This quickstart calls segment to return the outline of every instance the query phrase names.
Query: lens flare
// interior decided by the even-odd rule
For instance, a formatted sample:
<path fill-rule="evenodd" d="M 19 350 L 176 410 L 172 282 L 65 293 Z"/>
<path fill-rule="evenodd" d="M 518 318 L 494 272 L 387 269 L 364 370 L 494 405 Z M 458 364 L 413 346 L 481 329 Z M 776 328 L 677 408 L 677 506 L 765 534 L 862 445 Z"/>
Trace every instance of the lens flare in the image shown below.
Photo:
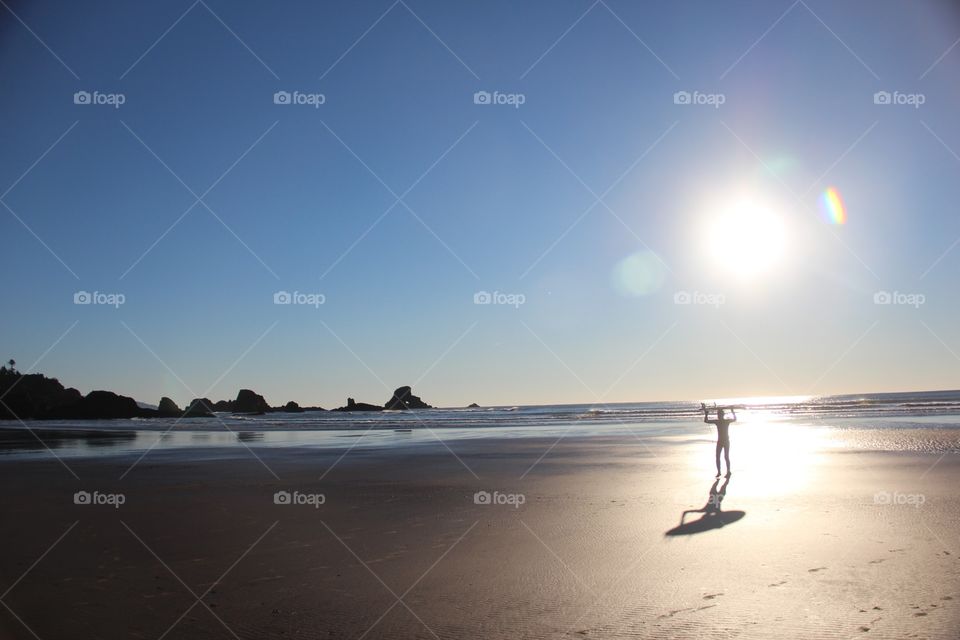
<path fill-rule="evenodd" d="M 653 253 L 649 251 L 639 251 L 626 257 L 615 266 L 612 276 L 614 289 L 625 297 L 645 296 L 654 293 L 659 290 L 665 280 L 665 268 L 663 262 Z"/>
<path fill-rule="evenodd" d="M 826 189 L 822 196 L 822 205 L 828 222 L 835 225 L 842 225 L 846 223 L 847 219 L 846 209 L 837 189 L 831 186 Z"/>

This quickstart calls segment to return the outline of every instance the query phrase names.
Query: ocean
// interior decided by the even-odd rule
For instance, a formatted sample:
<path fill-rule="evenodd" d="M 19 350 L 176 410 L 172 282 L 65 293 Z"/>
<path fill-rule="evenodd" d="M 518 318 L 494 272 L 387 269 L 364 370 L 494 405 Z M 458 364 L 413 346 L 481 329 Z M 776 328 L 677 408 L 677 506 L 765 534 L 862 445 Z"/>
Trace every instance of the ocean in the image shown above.
<path fill-rule="evenodd" d="M 454 441 L 465 438 L 557 437 L 599 435 L 628 431 L 641 438 L 710 438 L 713 427 L 703 424 L 699 401 L 446 408 L 418 411 L 387 411 L 376 413 L 315 412 L 254 415 L 218 414 L 217 418 L 41 421 L 0 421 L 0 458 L 49 455 L 78 456 L 130 454 L 152 449 L 252 446 L 335 447 L 381 447 Z M 878 448 L 939 452 L 960 450 L 960 390 L 816 396 L 733 398 L 710 399 L 707 404 L 738 405 L 738 427 L 766 430 L 805 428 L 829 429 L 839 432 L 886 433 L 882 438 L 859 437 L 858 442 L 886 442 Z M 925 437 L 912 436 L 894 437 L 895 432 L 923 431 Z"/>

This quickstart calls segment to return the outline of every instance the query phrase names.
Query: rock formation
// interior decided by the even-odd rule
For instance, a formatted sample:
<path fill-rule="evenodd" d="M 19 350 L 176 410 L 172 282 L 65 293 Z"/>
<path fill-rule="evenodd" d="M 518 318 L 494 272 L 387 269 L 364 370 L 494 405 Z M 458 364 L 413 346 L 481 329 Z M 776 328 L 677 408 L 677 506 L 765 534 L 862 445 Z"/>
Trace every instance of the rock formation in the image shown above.
<path fill-rule="evenodd" d="M 257 414 L 271 411 L 270 407 L 262 396 L 249 389 L 241 389 L 232 405 L 232 412 L 237 413 Z"/>
<path fill-rule="evenodd" d="M 235 400 L 221 400 L 214 403 L 208 398 L 194 398 L 182 411 L 172 399 L 163 396 L 157 408 L 140 405 L 132 398 L 103 390 L 92 391 L 84 397 L 75 388 L 65 388 L 57 379 L 38 374 L 23 375 L 12 368 L 0 367 L 0 398 L 4 399 L 0 407 L 0 419 L 107 419 L 173 417 L 195 418 L 200 417 L 213 417 L 216 411 L 252 414 L 275 412 L 297 413 L 307 411 L 324 411 L 323 407 L 301 407 L 293 400 L 278 408 L 271 408 L 262 396 L 249 389 L 241 389 Z M 333 411 L 374 412 L 389 409 L 422 409 L 431 407 L 413 394 L 409 385 L 397 389 L 390 400 L 383 406 L 357 402 L 352 398 L 347 398 L 347 405 Z"/>
<path fill-rule="evenodd" d="M 179 417 L 182 413 L 181 409 L 177 406 L 175 402 L 168 397 L 162 397 L 157 408 L 158 414 L 162 417 Z"/>
<path fill-rule="evenodd" d="M 80 392 L 72 388 L 65 388 L 56 378 L 48 378 L 41 374 L 22 374 L 4 367 L 0 369 L 0 395 L 3 399 L 3 404 L 0 404 L 0 419 L 26 419 L 52 417 L 52 414 L 79 403 L 82 399 Z"/>
<path fill-rule="evenodd" d="M 361 411 L 365 412 L 382 411 L 383 409 L 381 406 L 364 403 L 358 403 L 352 398 L 348 398 L 346 406 L 333 409 L 333 411 Z"/>
<path fill-rule="evenodd" d="M 215 417 L 211 408 L 212 404 L 210 400 L 206 398 L 199 398 L 191 401 L 184 412 L 182 417 Z"/>
<path fill-rule="evenodd" d="M 153 410 L 141 409 L 133 398 L 119 395 L 110 391 L 97 390 L 89 392 L 79 403 L 65 407 L 57 413 L 67 418 L 96 419 L 111 419 L 130 418 L 153 414 Z"/>
<path fill-rule="evenodd" d="M 392 410 L 421 409 L 433 408 L 417 396 L 413 395 L 410 386 L 402 386 L 395 390 L 393 396 L 384 406 L 385 409 Z"/>

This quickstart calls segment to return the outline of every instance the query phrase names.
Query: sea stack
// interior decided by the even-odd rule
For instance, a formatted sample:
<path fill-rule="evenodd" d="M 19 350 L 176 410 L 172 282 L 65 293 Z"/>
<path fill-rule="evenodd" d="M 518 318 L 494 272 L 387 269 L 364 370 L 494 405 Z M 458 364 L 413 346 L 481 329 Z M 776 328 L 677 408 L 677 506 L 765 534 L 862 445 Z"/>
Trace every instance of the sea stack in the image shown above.
<path fill-rule="evenodd" d="M 358 411 L 363 412 L 369 412 L 382 411 L 384 407 L 361 402 L 360 403 L 356 402 L 354 398 L 348 398 L 346 406 L 333 409 L 333 411 L 350 412 Z"/>
<path fill-rule="evenodd" d="M 164 417 L 177 417 L 181 415 L 182 411 L 170 397 L 162 397 L 158 405 L 157 411 L 159 416 Z"/>
<path fill-rule="evenodd" d="M 206 398 L 199 398 L 191 401 L 190 403 L 183 413 L 182 417 L 214 417 L 214 415 L 210 408 L 211 404 L 210 400 Z"/>
<path fill-rule="evenodd" d="M 258 414 L 270 411 L 270 407 L 262 396 L 249 389 L 241 389 L 232 405 L 232 411 L 236 413 Z"/>
<path fill-rule="evenodd" d="M 410 386 L 402 386 L 395 390 L 393 396 L 384 406 L 385 409 L 392 410 L 421 409 L 428 409 L 432 407 L 417 396 L 413 395 Z"/>

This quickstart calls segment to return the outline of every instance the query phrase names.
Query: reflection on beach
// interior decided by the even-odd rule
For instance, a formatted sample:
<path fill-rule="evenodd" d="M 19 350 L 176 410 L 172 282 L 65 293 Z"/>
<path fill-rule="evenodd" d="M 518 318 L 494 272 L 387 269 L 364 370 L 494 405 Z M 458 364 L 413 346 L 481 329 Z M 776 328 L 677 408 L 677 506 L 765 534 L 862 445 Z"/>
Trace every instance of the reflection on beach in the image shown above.
<path fill-rule="evenodd" d="M 738 413 L 739 420 L 730 426 L 730 456 L 732 473 L 738 480 L 738 495 L 749 498 L 781 495 L 801 490 L 813 480 L 825 453 L 829 451 L 848 448 L 835 427 L 788 421 L 779 416 L 757 411 Z M 687 435 L 662 439 L 673 443 L 689 445 L 692 449 L 684 458 L 684 464 L 691 474 L 713 474 L 716 434 L 711 425 L 705 425 L 694 437 Z M 956 432 L 956 439 L 960 445 L 960 432 Z"/>
<path fill-rule="evenodd" d="M 831 447 L 830 429 L 811 425 L 802 425 L 768 421 L 764 416 L 751 416 L 731 428 L 731 454 L 734 474 L 744 476 L 738 484 L 738 493 L 744 497 L 752 497 L 787 494 L 801 489 L 811 482 L 821 460 L 821 454 Z M 771 482 L 770 478 L 776 478 L 776 482 Z"/>
<path fill-rule="evenodd" d="M 92 450 L 127 446 L 137 438 L 137 432 L 116 430 L 112 431 L 72 429 L 43 429 L 39 428 L 27 429 L 0 429 L 0 453 L 54 449 L 68 450 L 78 448 Z"/>
<path fill-rule="evenodd" d="M 34 426 L 29 429 L 0 429 L 0 456 L 42 454 L 52 451 L 58 456 L 94 456 L 146 450 L 152 448 L 177 448 L 214 445 L 229 446 L 236 445 L 242 434 L 202 432 L 178 432 L 160 433 L 152 431 L 63 429 L 48 429 Z M 243 433 L 243 439 L 254 439 Z"/>
<path fill-rule="evenodd" d="M 217 423 L 220 429 L 177 431 L 61 428 L 50 429 L 43 426 L 0 428 L 0 459 L 16 457 L 44 457 L 53 453 L 59 457 L 82 457 L 138 453 L 149 450 L 234 449 L 248 446 L 321 448 L 378 447 L 437 441 L 427 430 L 386 431 L 372 430 L 287 430 L 281 429 L 269 431 L 254 430 L 234 431 Z M 459 437 L 448 433 L 443 439 Z"/>

